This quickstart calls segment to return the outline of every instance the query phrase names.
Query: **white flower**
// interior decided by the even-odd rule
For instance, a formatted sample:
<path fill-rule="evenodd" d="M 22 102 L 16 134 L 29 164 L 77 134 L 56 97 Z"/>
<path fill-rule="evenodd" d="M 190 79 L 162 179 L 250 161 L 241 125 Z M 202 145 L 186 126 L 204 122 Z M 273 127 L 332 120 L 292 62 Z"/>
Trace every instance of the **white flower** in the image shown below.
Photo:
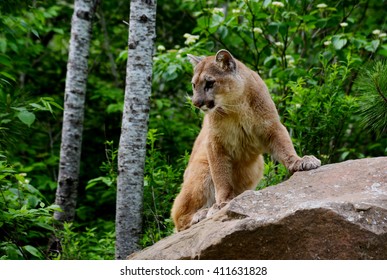
<path fill-rule="evenodd" d="M 274 44 L 278 47 L 282 47 L 285 45 L 281 42 L 275 42 Z"/>
<path fill-rule="evenodd" d="M 157 48 L 158 51 L 162 52 L 166 50 L 166 49 L 163 45 L 159 45 Z"/>
<path fill-rule="evenodd" d="M 233 8 L 232 13 L 236 14 L 240 14 L 241 13 L 240 9 L 234 9 Z"/>
<path fill-rule="evenodd" d="M 378 35 L 382 32 L 380 31 L 382 30 L 376 29 L 372 31 L 372 34 L 377 35 Z"/>
<path fill-rule="evenodd" d="M 322 9 L 324 9 L 328 7 L 325 3 L 320 3 L 322 4 L 318 4 L 317 7 L 317 8 Z"/>
<path fill-rule="evenodd" d="M 217 13 L 224 14 L 224 12 L 222 8 L 214 8 L 213 11 L 213 13 Z"/>
<path fill-rule="evenodd" d="M 324 44 L 325 46 L 329 46 L 332 42 L 329 40 L 327 41 L 325 41 Z"/>
<path fill-rule="evenodd" d="M 348 25 L 348 23 L 347 22 L 344 22 L 340 23 L 340 26 L 343 27 L 347 27 Z"/>
<path fill-rule="evenodd" d="M 281 2 L 276 1 L 272 2 L 272 5 L 277 7 L 281 7 L 281 8 L 285 6 L 282 2 Z"/>
<path fill-rule="evenodd" d="M 290 61 L 288 62 L 293 61 L 294 63 L 294 58 L 290 55 L 287 55 L 285 56 L 286 60 Z"/>
<path fill-rule="evenodd" d="M 295 107 L 298 108 L 296 109 L 301 108 L 301 104 L 297 103 L 296 105 L 295 103 Z"/>
<path fill-rule="evenodd" d="M 263 33 L 263 30 L 261 28 L 257 27 L 256 26 L 253 30 L 254 33 L 258 33 L 259 34 Z"/>
<path fill-rule="evenodd" d="M 291 55 L 286 55 L 285 57 L 286 61 L 287 59 L 288 67 L 294 67 L 295 60 L 294 59 Z"/>
<path fill-rule="evenodd" d="M 180 59 L 182 57 L 180 56 L 182 55 L 178 54 L 177 53 L 176 58 Z"/>
<path fill-rule="evenodd" d="M 382 38 L 387 36 L 387 33 L 380 33 L 379 36 L 379 38 Z"/>
<path fill-rule="evenodd" d="M 199 38 L 199 36 L 197 35 L 193 35 L 186 33 L 185 35 L 184 33 L 184 38 L 186 38 L 185 44 L 188 45 L 195 43 Z"/>

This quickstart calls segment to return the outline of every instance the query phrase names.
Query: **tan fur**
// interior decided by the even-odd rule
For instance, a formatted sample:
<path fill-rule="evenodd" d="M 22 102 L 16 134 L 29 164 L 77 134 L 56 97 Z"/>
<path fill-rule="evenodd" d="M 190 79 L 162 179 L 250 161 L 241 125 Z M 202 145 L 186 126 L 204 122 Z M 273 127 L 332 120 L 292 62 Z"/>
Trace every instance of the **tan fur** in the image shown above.
<path fill-rule="evenodd" d="M 172 210 L 172 217 L 178 232 L 185 229 L 216 212 L 232 199 L 246 190 L 254 189 L 262 178 L 264 164 L 262 154 L 267 153 L 271 154 L 292 172 L 320 167 L 320 161 L 312 156 L 299 157 L 296 153 L 286 128 L 282 125 L 275 106 L 265 84 L 258 74 L 247 68 L 244 64 L 233 58 L 227 50 L 221 50 L 215 56 L 203 57 L 188 56 L 195 67 L 192 81 L 193 87 L 193 104 L 203 110 L 205 114 L 202 128 L 194 144 L 190 160 L 184 175 L 184 180 L 182 188 L 174 203 Z"/>

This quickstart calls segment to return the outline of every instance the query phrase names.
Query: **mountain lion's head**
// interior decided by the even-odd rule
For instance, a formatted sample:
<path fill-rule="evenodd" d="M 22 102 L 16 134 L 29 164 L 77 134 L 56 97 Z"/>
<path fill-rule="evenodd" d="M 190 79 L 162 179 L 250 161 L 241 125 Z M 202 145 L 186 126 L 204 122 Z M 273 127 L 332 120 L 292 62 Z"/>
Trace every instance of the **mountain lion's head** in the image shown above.
<path fill-rule="evenodd" d="M 240 102 L 240 98 L 244 91 L 243 81 L 239 73 L 240 62 L 233 58 L 233 56 L 226 50 L 219 50 L 215 56 L 203 57 L 188 55 L 190 61 L 194 67 L 194 74 L 192 80 L 193 95 L 192 99 L 193 105 L 205 112 L 231 113 L 233 110 L 233 106 Z"/>

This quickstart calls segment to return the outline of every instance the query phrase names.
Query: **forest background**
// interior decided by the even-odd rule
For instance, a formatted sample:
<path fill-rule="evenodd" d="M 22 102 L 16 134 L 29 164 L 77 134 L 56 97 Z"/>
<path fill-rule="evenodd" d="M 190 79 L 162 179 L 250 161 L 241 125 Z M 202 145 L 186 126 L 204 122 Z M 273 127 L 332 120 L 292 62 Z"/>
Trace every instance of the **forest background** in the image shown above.
<path fill-rule="evenodd" d="M 387 155 L 387 70 L 386 1 L 369 0 L 357 1 L 331 1 L 295 0 L 281 1 L 259 0 L 229 1 L 159 0 L 157 10 L 157 35 L 153 69 L 153 81 L 144 184 L 143 227 L 141 246 L 146 247 L 173 233 L 173 225 L 170 216 L 171 205 L 179 189 L 193 142 L 200 129 L 202 114 L 190 105 L 192 67 L 185 56 L 189 53 L 196 55 L 210 55 L 222 48 L 227 49 L 238 59 L 260 74 L 268 86 L 283 122 L 291 134 L 296 150 L 300 155 L 313 154 L 320 158 L 324 164 L 351 159 Z M 78 203 L 74 222 L 65 224 L 63 229 L 54 228 L 53 214 L 58 171 L 63 99 L 73 5 L 72 1 L 8 0 L 0 3 L 0 259 L 114 259 L 114 229 L 117 167 L 116 161 L 122 114 L 127 53 L 129 1 L 101 1 L 94 19 L 90 54 Z M 257 190 L 275 184 L 290 176 L 284 167 L 266 156 L 265 175 Z M 54 234 L 60 239 L 61 252 L 47 250 L 48 238 Z"/>

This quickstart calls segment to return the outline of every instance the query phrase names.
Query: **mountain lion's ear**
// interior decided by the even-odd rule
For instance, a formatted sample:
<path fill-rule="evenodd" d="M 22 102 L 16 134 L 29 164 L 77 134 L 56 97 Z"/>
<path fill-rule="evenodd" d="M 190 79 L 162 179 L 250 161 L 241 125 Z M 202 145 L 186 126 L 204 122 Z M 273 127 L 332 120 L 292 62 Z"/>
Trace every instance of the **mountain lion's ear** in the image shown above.
<path fill-rule="evenodd" d="M 216 63 L 224 70 L 227 71 L 235 71 L 236 69 L 236 62 L 231 53 L 226 50 L 223 49 L 223 50 L 218 51 L 215 58 Z"/>
<path fill-rule="evenodd" d="M 187 54 L 189 60 L 194 67 L 199 63 L 201 62 L 204 57 L 200 56 L 202 57 L 195 56 L 190 54 Z"/>

